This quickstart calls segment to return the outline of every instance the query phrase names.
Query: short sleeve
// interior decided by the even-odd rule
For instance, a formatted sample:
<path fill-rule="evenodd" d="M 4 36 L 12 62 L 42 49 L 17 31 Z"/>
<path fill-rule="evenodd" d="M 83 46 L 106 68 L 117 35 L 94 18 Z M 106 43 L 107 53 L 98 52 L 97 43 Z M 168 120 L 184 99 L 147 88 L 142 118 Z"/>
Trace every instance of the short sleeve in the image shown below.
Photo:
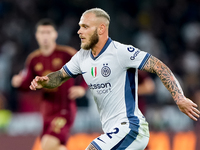
<path fill-rule="evenodd" d="M 139 49 L 129 45 L 123 45 L 118 48 L 117 55 L 119 62 L 120 63 L 122 67 L 127 68 L 135 68 L 142 69 L 146 62 L 149 58 L 151 55 L 149 53 L 139 50 Z"/>
<path fill-rule="evenodd" d="M 71 60 L 66 63 L 63 67 L 63 68 L 67 74 L 74 78 L 78 75 L 81 74 L 81 71 L 79 63 L 79 57 L 80 53 L 78 51 L 71 59 Z"/>

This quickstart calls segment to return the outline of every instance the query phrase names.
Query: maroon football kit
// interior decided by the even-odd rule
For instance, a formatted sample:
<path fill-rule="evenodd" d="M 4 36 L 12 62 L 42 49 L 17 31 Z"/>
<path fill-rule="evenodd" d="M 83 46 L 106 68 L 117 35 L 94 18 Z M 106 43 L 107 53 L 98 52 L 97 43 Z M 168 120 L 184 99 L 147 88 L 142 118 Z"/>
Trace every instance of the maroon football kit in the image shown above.
<path fill-rule="evenodd" d="M 40 111 L 43 117 L 43 131 L 41 137 L 45 134 L 49 134 L 54 136 L 60 139 L 61 144 L 65 144 L 69 136 L 70 132 L 70 128 L 74 121 L 76 113 L 76 104 L 75 100 L 70 100 L 68 97 L 68 92 L 69 88 L 75 85 L 76 80 L 72 78 L 67 81 L 57 88 L 53 89 L 41 89 L 42 95 L 42 100 L 40 103 Z M 36 50 L 29 55 L 26 61 L 26 68 L 23 72 L 24 78 L 21 88 L 28 88 L 31 82 L 35 76 L 43 76 L 48 74 L 48 73 L 60 70 L 65 63 L 69 61 L 74 53 L 68 47 L 56 45 L 54 52 L 48 56 L 43 56 L 40 50 Z M 80 85 L 86 88 L 87 86 L 86 84 L 82 79 Z"/>

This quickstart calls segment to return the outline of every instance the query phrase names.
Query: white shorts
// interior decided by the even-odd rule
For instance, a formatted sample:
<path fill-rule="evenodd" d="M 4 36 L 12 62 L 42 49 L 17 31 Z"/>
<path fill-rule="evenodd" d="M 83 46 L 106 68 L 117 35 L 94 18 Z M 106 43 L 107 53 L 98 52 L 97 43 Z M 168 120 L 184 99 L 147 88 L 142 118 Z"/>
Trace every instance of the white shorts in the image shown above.
<path fill-rule="evenodd" d="M 148 144 L 149 138 L 148 136 L 141 135 L 131 130 L 127 124 L 125 125 L 120 125 L 114 128 L 113 127 L 113 131 L 108 133 L 103 134 L 97 138 L 92 141 L 91 144 L 98 150 L 144 150 Z"/>

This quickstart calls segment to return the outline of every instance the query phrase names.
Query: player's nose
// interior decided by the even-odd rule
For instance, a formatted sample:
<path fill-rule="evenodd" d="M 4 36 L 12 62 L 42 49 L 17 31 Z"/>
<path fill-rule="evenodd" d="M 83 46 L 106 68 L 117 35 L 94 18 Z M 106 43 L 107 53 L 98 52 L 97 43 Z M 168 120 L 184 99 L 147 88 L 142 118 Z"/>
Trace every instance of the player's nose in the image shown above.
<path fill-rule="evenodd" d="M 77 34 L 79 34 L 80 36 L 81 32 L 81 27 L 77 32 Z"/>

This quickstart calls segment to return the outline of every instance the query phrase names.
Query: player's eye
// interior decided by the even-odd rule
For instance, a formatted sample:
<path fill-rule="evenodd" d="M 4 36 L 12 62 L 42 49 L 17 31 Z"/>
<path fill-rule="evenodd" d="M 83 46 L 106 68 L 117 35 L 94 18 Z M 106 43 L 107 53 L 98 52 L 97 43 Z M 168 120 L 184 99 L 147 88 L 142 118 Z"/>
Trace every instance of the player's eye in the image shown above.
<path fill-rule="evenodd" d="M 89 27 L 87 25 L 83 25 L 83 28 L 87 29 Z"/>

